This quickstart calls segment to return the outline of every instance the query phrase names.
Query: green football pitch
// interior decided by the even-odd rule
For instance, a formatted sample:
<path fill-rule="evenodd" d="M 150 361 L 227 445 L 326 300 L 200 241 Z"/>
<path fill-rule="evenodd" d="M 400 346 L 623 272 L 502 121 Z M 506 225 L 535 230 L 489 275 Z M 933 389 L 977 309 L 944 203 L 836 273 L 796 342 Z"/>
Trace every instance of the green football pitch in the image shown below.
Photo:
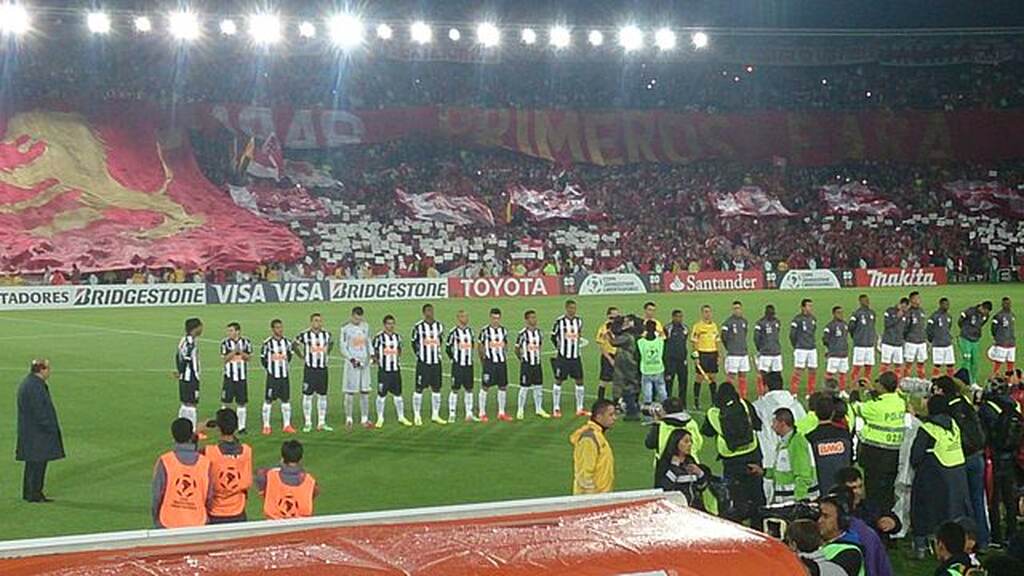
<path fill-rule="evenodd" d="M 21 469 L 10 457 L 0 470 L 0 540 L 150 527 L 150 481 L 153 461 L 170 446 L 169 425 L 178 412 L 177 385 L 173 375 L 173 356 L 185 317 L 201 316 L 206 326 L 200 345 L 203 366 L 201 418 L 210 418 L 218 407 L 220 382 L 219 344 L 226 323 L 240 321 L 245 334 L 257 343 L 267 336 L 271 318 L 281 318 L 290 337 L 306 326 L 310 312 L 321 311 L 334 334 L 350 312 L 348 303 L 0 312 L 0 374 L 7 387 L 7 424 L 0 426 L 0 446 L 14 447 L 15 390 L 33 357 L 46 356 L 52 360 L 51 390 L 61 419 L 68 459 L 50 465 L 46 490 L 56 503 L 34 506 L 20 501 Z M 338 432 L 299 434 L 306 447 L 305 466 L 319 478 L 322 489 L 316 512 L 325 514 L 561 495 L 569 493 L 571 474 L 570 432 L 583 421 L 572 417 L 573 398 L 570 385 L 563 392 L 564 419 L 496 422 L 494 392 L 490 398 L 491 423 L 406 428 L 396 425 L 389 401 L 385 429 L 344 431 L 337 359 L 332 375 L 329 417 Z M 759 317 L 765 304 L 774 303 L 784 322 L 796 313 L 801 297 L 814 298 L 820 329 L 837 303 L 851 312 L 860 289 L 739 292 L 578 297 L 586 335 L 591 341 L 608 305 L 639 313 L 644 300 L 656 301 L 662 320 L 675 308 L 683 309 L 691 325 L 703 303 L 714 306 L 716 320 L 724 318 L 733 299 L 741 299 L 751 323 Z M 507 329 L 517 332 L 525 309 L 535 308 L 545 331 L 561 311 L 564 298 L 436 301 L 437 317 L 451 327 L 457 309 L 468 310 L 474 328 L 485 324 L 490 306 L 502 307 Z M 609 435 L 616 454 L 616 490 L 649 488 L 652 483 L 651 454 L 641 446 L 646 429 L 638 423 L 621 422 Z M 951 298 L 953 314 L 978 301 L 1009 296 L 1019 302 L 1024 296 L 1024 285 L 947 286 L 921 289 L 928 314 L 942 295 Z M 422 301 L 363 303 L 375 332 L 384 313 L 394 314 L 405 340 L 418 315 Z M 283 435 L 277 433 L 269 438 L 250 433 L 257 466 L 275 465 Z M 584 347 L 588 402 L 596 398 L 597 346 Z M 875 289 L 868 291 L 878 315 L 908 289 Z M 263 386 L 261 369 L 254 359 L 249 394 L 259 400 Z M 301 425 L 298 378 L 293 378 L 293 424 Z M 250 429 L 258 430 L 259 401 L 250 408 Z M 260 518 L 259 498 L 249 499 L 249 517 Z M 550 391 L 551 369 L 545 361 L 545 387 Z M 712 443 L 705 443 L 705 459 L 714 460 Z M 406 346 L 404 366 L 413 366 L 410 349 Z M 412 376 L 407 372 L 405 394 L 410 397 Z M 447 379 L 441 415 L 447 415 Z M 510 408 L 516 405 L 515 387 L 508 396 Z M 518 368 L 512 363 L 510 377 L 514 383 Z M 293 365 L 293 373 L 302 373 L 298 358 Z M 985 361 L 982 375 L 991 369 Z"/>

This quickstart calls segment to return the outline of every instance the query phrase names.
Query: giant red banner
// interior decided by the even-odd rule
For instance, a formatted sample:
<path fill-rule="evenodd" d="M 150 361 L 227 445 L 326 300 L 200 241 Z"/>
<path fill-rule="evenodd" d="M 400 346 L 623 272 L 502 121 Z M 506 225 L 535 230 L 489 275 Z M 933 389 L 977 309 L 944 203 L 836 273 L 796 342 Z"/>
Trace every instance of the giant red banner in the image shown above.
<path fill-rule="evenodd" d="M 184 133 L 173 130 L 161 133 L 154 112 L 141 105 L 126 105 L 84 114 L 69 112 L 39 111 L 21 112 L 0 121 L 0 270 L 14 270 L 24 273 L 43 272 L 47 267 L 68 270 L 75 264 L 84 272 L 142 267 L 163 268 L 179 266 L 187 270 L 226 269 L 252 269 L 265 262 L 292 262 L 305 254 L 302 242 L 285 227 L 269 222 L 236 205 L 228 195 L 203 178 Z"/>
<path fill-rule="evenodd" d="M 452 277 L 448 279 L 450 297 L 485 298 L 537 296 L 544 296 L 557 295 L 561 293 L 561 277 L 553 276 L 525 276 L 519 277 L 456 278 Z"/>
<path fill-rule="evenodd" d="M 400 189 L 396 189 L 395 193 L 398 201 L 415 219 L 463 225 L 473 225 L 494 226 L 495 222 L 491 209 L 479 199 L 467 196 L 451 196 L 438 192 L 430 192 L 422 194 L 413 194 L 407 193 Z"/>
<path fill-rule="evenodd" d="M 853 182 L 842 185 L 826 185 L 821 187 L 820 196 L 826 212 L 830 214 L 841 215 L 869 215 L 883 217 L 899 217 L 901 213 L 900 209 L 892 202 L 882 197 L 878 193 L 859 182 Z"/>
<path fill-rule="evenodd" d="M 939 267 L 927 267 L 923 268 L 904 269 L 896 268 L 868 269 L 854 269 L 854 278 L 856 286 L 863 287 L 891 287 L 932 286 L 947 284 L 947 272 L 945 268 Z"/>
<path fill-rule="evenodd" d="M 677 293 L 682 292 L 705 292 L 764 289 L 765 285 L 764 271 L 759 270 L 743 271 L 667 272 L 663 274 L 662 283 L 662 291 L 667 292 Z"/>
<path fill-rule="evenodd" d="M 509 202 L 512 208 L 522 210 L 531 222 L 544 222 L 550 220 L 589 220 L 603 218 L 604 214 L 590 208 L 587 204 L 585 194 L 577 188 L 570 185 L 566 186 L 561 191 L 549 189 L 543 191 L 530 189 L 520 185 L 513 185 L 508 188 Z"/>
<path fill-rule="evenodd" d="M 641 162 L 684 163 L 704 159 L 726 159 L 747 162 L 766 162 L 777 156 L 797 165 L 823 165 L 849 161 L 881 160 L 911 162 L 992 160 L 1019 157 L 1024 145 L 1024 110 L 901 111 L 897 114 L 886 111 L 833 112 L 819 111 L 718 114 L 654 110 L 583 111 L 426 107 L 347 111 L 313 109 L 269 108 L 229 104 L 212 106 L 202 105 L 192 110 L 194 123 L 211 127 L 220 124 L 236 132 L 261 136 L 275 132 L 287 148 L 316 148 L 386 141 L 413 135 L 443 137 L 478 146 L 502 148 L 553 161 L 613 165 Z"/>
<path fill-rule="evenodd" d="M 710 199 L 721 217 L 793 217 L 795 213 L 786 208 L 778 198 L 768 193 L 758 186 L 744 186 L 734 192 L 730 193 L 719 192 L 710 194 Z"/>

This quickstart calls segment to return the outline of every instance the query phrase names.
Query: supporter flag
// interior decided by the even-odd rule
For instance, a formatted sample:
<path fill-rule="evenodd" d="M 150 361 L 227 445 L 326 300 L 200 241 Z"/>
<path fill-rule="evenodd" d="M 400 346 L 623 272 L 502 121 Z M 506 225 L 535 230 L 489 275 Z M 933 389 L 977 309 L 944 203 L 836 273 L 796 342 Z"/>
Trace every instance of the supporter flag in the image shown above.
<path fill-rule="evenodd" d="M 901 216 L 901 211 L 895 204 L 860 182 L 852 182 L 842 185 L 825 185 L 820 187 L 820 197 L 827 213 L 837 215 L 870 215 L 882 217 L 897 217 Z"/>
<path fill-rule="evenodd" d="M 423 194 L 410 194 L 400 189 L 396 189 L 397 200 L 415 218 L 421 220 L 448 223 L 459 225 L 476 225 L 495 226 L 494 216 L 490 208 L 480 200 L 467 196 L 451 196 L 436 192 L 430 192 Z"/>
<path fill-rule="evenodd" d="M 310 220 L 326 217 L 329 212 L 319 199 L 312 196 L 301 186 L 297 185 L 281 189 L 267 180 L 255 180 L 247 186 L 229 186 L 229 191 L 233 200 L 238 206 L 271 220 L 282 222 Z"/>
<path fill-rule="evenodd" d="M 247 172 L 248 167 L 252 160 L 255 152 L 255 137 L 250 137 L 240 156 L 236 160 L 235 168 L 238 174 L 243 174 Z"/>
<path fill-rule="evenodd" d="M 252 160 L 248 165 L 247 173 L 258 178 L 265 178 L 279 180 L 281 176 L 284 165 L 283 151 L 276 135 L 270 134 L 264 141 L 262 146 L 253 153 Z"/>
<path fill-rule="evenodd" d="M 790 217 L 796 214 L 786 208 L 779 199 L 769 194 L 757 186 L 745 186 L 732 193 L 711 193 L 711 201 L 722 217 L 734 217 L 738 216 L 755 217 Z"/>
<path fill-rule="evenodd" d="M 518 184 L 510 187 L 508 192 L 510 212 L 514 208 L 522 209 L 531 222 L 541 222 L 555 219 L 578 220 L 596 220 L 604 217 L 603 213 L 593 210 L 587 205 L 585 193 L 571 185 L 567 185 L 560 191 L 550 189 L 542 191 L 530 189 Z"/>
<path fill-rule="evenodd" d="M 984 182 L 959 180 L 945 184 L 944 188 L 969 212 L 981 213 L 998 211 L 1003 215 L 1018 219 L 1024 219 L 1024 199 L 1019 191 L 1013 190 L 995 181 Z"/>
<path fill-rule="evenodd" d="M 341 182 L 335 179 L 325 170 L 316 168 L 312 163 L 299 161 L 287 160 L 284 160 L 284 176 L 293 182 L 307 188 L 339 188 L 343 186 Z"/>

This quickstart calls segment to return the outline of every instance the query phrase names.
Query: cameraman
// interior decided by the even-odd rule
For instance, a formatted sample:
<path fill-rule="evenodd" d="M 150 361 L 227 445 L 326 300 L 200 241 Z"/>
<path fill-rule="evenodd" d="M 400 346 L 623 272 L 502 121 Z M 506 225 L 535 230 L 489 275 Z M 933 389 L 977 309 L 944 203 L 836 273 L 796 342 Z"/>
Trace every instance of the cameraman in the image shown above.
<path fill-rule="evenodd" d="M 988 511 L 991 524 L 991 542 L 1006 545 L 1016 530 L 1017 512 L 1016 456 L 1022 441 L 1021 435 L 1024 428 L 1024 419 L 1017 404 L 1011 396 L 1008 383 L 1003 378 L 997 378 L 990 381 L 988 388 L 985 392 L 979 410 L 979 416 L 985 432 L 986 448 L 991 456 L 992 464 L 992 481 L 993 487 Z M 1005 517 L 1005 532 L 1002 521 Z"/>
<path fill-rule="evenodd" d="M 625 317 L 620 317 L 613 320 L 611 327 L 611 344 L 617 349 L 614 358 L 613 395 L 618 398 L 622 398 L 625 404 L 626 414 L 624 420 L 633 421 L 640 419 L 640 412 L 638 403 L 639 383 L 639 366 L 638 361 L 636 316 L 631 314 Z"/>

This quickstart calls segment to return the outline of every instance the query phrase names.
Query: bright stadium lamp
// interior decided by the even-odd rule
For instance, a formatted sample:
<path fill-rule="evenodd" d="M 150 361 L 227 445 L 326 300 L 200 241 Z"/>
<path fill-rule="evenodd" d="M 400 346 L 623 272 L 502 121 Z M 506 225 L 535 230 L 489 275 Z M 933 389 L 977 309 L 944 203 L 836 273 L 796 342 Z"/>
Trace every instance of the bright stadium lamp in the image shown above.
<path fill-rule="evenodd" d="M 111 29 L 111 21 L 108 15 L 102 12 L 91 12 L 87 14 L 86 21 L 88 30 L 94 34 L 108 34 Z"/>
<path fill-rule="evenodd" d="M 643 45 L 643 33 L 636 25 L 628 25 L 621 28 L 618 35 L 618 43 L 624 50 L 628 52 L 640 49 Z"/>
<path fill-rule="evenodd" d="M 477 38 L 479 43 L 486 47 L 497 47 L 500 43 L 501 33 L 495 24 L 487 22 L 478 25 L 477 30 Z"/>
<path fill-rule="evenodd" d="M 237 25 L 233 20 L 229 19 L 225 19 L 220 22 L 219 27 L 221 34 L 228 36 L 234 36 L 237 32 Z"/>
<path fill-rule="evenodd" d="M 709 37 L 705 32 L 701 31 L 697 31 L 692 35 L 691 39 L 692 43 L 695 48 L 700 49 L 706 48 L 709 42 Z"/>
<path fill-rule="evenodd" d="M 314 24 L 308 21 L 304 21 L 299 24 L 298 29 L 300 37 L 310 39 L 315 38 L 316 34 L 316 28 Z"/>
<path fill-rule="evenodd" d="M 391 27 L 387 24 L 382 23 L 376 27 L 376 33 L 379 38 L 383 40 L 387 40 L 391 39 L 393 35 L 393 31 Z"/>
<path fill-rule="evenodd" d="M 658 50 L 666 51 L 674 49 L 676 45 L 676 35 L 670 28 L 660 28 L 655 33 L 655 45 L 660 49 Z"/>
<path fill-rule="evenodd" d="M 257 44 L 266 45 L 275 44 L 281 40 L 281 23 L 277 15 L 268 13 L 259 13 L 251 15 L 248 19 L 248 32 L 253 42 Z"/>
<path fill-rule="evenodd" d="M 570 31 L 567 27 L 558 25 L 551 28 L 549 32 L 549 41 L 552 46 L 558 49 L 563 49 L 568 47 L 571 42 L 571 35 Z"/>
<path fill-rule="evenodd" d="M 26 9 L 22 6 L 18 4 L 4 4 L 0 6 L 0 33 L 7 34 L 20 35 L 28 31 L 30 27 L 30 18 Z"/>
<path fill-rule="evenodd" d="M 187 11 L 180 11 L 169 14 L 169 30 L 172 37 L 184 41 L 189 41 L 197 39 L 200 35 L 200 28 L 198 20 L 195 14 Z"/>
<path fill-rule="evenodd" d="M 454 27 L 448 30 L 448 35 L 449 39 L 453 42 L 458 42 L 461 38 L 461 33 L 459 29 Z"/>
<path fill-rule="evenodd" d="M 602 32 L 598 30 L 591 30 L 588 35 L 588 41 L 591 45 L 596 47 L 602 45 L 604 41 L 604 36 Z"/>
<path fill-rule="evenodd" d="M 525 28 L 521 34 L 521 39 L 523 43 L 528 45 L 532 45 L 536 43 L 537 37 L 536 32 L 531 28 Z"/>
<path fill-rule="evenodd" d="M 432 28 L 426 23 L 422 21 L 415 21 L 410 27 L 410 36 L 413 42 L 420 44 L 429 44 L 432 40 Z"/>
<path fill-rule="evenodd" d="M 329 19 L 327 23 L 328 31 L 331 40 L 334 45 L 343 49 L 350 49 L 361 45 L 364 41 L 364 23 L 357 17 L 350 14 L 337 14 Z"/>
<path fill-rule="evenodd" d="M 144 16 L 139 16 L 134 19 L 133 24 L 136 32 L 141 33 L 149 33 L 152 29 L 152 22 L 148 17 Z"/>

